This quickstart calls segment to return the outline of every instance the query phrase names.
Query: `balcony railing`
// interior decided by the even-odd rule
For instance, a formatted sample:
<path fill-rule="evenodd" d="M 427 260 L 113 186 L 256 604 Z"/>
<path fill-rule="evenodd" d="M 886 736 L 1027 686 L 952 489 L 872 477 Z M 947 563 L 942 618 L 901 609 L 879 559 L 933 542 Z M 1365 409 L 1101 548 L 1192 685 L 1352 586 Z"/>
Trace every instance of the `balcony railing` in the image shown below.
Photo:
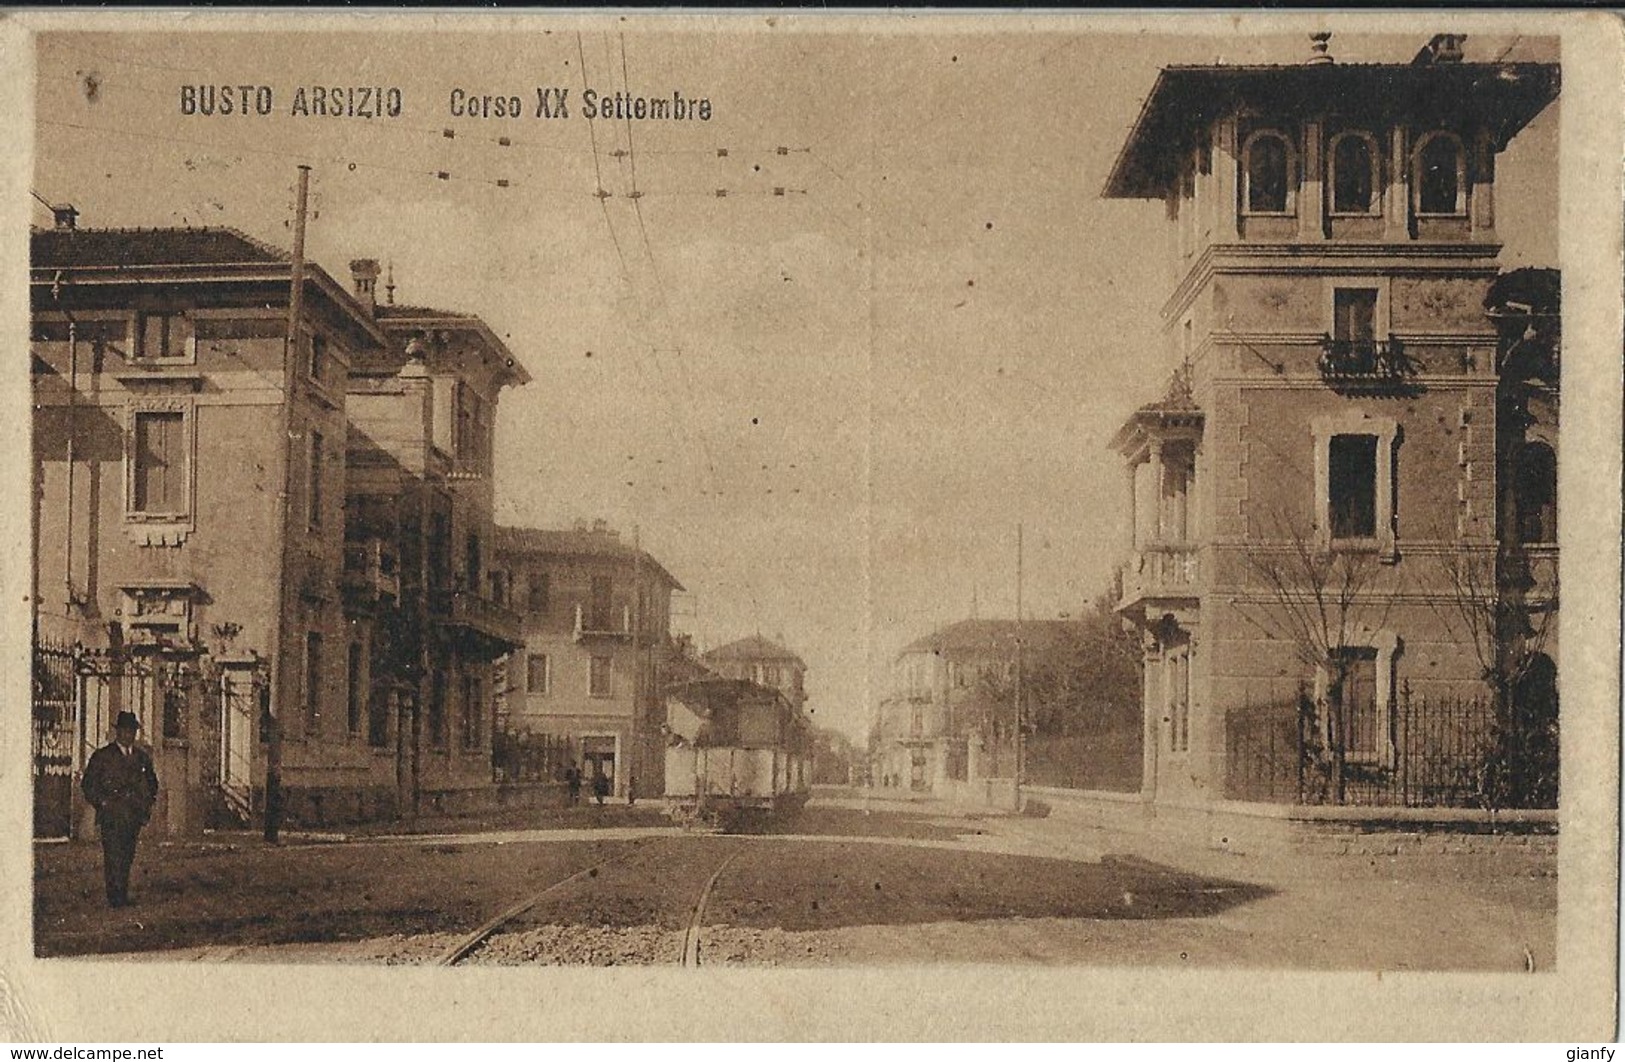
<path fill-rule="evenodd" d="M 521 616 L 497 603 L 467 589 L 435 591 L 431 596 L 432 610 L 441 623 L 468 636 L 485 646 L 492 655 L 500 655 L 524 644 Z"/>
<path fill-rule="evenodd" d="M 1520 592 L 1531 598 L 1539 600 L 1555 600 L 1558 593 L 1558 546 L 1554 543 L 1533 543 L 1519 545 L 1503 550 L 1500 559 L 1500 577 L 1504 589 Z"/>
<path fill-rule="evenodd" d="M 1125 605 L 1145 598 L 1187 598 L 1196 596 L 1200 572 L 1199 555 L 1195 546 L 1186 544 L 1150 545 L 1135 553 L 1123 570 L 1123 587 L 1121 603 Z"/>
<path fill-rule="evenodd" d="M 630 639 L 634 634 L 630 606 L 623 606 L 618 615 L 611 609 L 601 610 L 589 610 L 577 603 L 575 610 L 573 637 L 578 642 L 588 638 Z"/>
<path fill-rule="evenodd" d="M 1374 387 L 1407 385 L 1418 375 L 1418 366 L 1406 353 L 1400 340 L 1391 335 L 1386 341 L 1337 339 L 1325 335 L 1321 341 L 1321 354 L 1317 362 L 1322 378 L 1333 385 Z"/>

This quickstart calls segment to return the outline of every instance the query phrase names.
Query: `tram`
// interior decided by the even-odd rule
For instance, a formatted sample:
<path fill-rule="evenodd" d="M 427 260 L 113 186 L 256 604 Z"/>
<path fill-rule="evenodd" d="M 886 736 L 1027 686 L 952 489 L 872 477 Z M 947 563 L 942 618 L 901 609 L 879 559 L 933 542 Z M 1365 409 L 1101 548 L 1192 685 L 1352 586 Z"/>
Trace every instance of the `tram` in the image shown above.
<path fill-rule="evenodd" d="M 678 821 L 711 824 L 727 829 L 794 815 L 805 805 L 810 793 L 812 747 L 808 720 L 777 689 L 746 680 L 705 676 L 668 689 L 668 729 L 670 733 L 665 760 L 666 813 Z"/>

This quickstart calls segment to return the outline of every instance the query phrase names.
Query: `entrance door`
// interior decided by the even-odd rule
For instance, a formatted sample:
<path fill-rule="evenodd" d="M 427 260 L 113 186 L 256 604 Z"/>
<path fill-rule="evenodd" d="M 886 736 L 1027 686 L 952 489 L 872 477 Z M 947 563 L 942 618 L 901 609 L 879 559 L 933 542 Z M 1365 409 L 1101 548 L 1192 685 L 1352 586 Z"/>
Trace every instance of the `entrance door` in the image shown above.
<path fill-rule="evenodd" d="M 611 793 L 616 792 L 616 740 L 614 736 L 582 737 L 582 767 L 583 779 L 590 791 L 593 780 L 601 775 L 609 780 Z"/>
<path fill-rule="evenodd" d="M 927 763 L 925 750 L 920 749 L 912 750 L 911 762 L 910 789 L 918 791 L 925 790 L 927 786 L 926 769 Z"/>

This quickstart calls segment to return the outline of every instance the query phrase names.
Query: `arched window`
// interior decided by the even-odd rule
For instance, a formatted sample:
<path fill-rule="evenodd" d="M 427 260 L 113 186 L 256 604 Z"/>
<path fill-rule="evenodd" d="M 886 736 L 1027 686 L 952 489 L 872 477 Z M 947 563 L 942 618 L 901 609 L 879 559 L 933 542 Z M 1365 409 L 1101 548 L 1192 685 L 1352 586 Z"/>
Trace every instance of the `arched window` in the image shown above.
<path fill-rule="evenodd" d="M 1416 192 L 1417 213 L 1427 215 L 1459 215 L 1465 211 L 1465 159 L 1461 141 L 1453 133 L 1437 132 L 1428 135 L 1419 143 L 1414 159 L 1413 181 Z"/>
<path fill-rule="evenodd" d="M 1370 214 L 1378 212 L 1378 154 L 1375 139 L 1368 133 L 1351 131 L 1340 134 L 1332 140 L 1329 155 L 1331 170 L 1328 183 L 1332 191 L 1332 212 L 1346 214 Z"/>
<path fill-rule="evenodd" d="M 1524 444 L 1515 476 L 1515 485 L 1519 538 L 1522 543 L 1555 543 L 1557 539 L 1556 527 L 1557 513 L 1556 494 L 1557 474 L 1555 453 L 1547 443 L 1535 441 Z"/>
<path fill-rule="evenodd" d="M 1246 213 L 1279 214 L 1288 213 L 1292 210 L 1293 156 L 1290 143 L 1282 134 L 1271 131 L 1261 131 L 1249 137 L 1243 151 L 1244 201 Z"/>

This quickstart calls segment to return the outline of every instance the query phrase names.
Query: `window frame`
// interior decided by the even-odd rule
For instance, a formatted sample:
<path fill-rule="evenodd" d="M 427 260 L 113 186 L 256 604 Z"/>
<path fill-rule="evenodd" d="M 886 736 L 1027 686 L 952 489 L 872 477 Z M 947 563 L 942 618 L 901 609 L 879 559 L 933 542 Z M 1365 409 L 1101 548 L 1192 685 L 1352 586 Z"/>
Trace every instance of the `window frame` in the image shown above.
<path fill-rule="evenodd" d="M 1369 753 L 1357 752 L 1349 747 L 1345 735 L 1344 760 L 1348 763 L 1371 764 L 1390 769 L 1396 765 L 1398 759 L 1393 727 L 1397 681 L 1397 662 L 1403 647 L 1402 640 L 1389 629 L 1358 633 L 1335 651 L 1374 650 L 1376 654 L 1375 687 L 1376 727 L 1380 736 L 1378 749 Z M 1317 706 L 1326 705 L 1330 677 L 1324 665 L 1316 666 L 1314 677 L 1314 693 Z M 1323 743 L 1330 749 L 1330 720 L 1323 715 L 1318 721 Z"/>
<path fill-rule="evenodd" d="M 588 678 L 588 695 L 594 699 L 614 698 L 614 659 L 612 655 L 597 654 L 589 657 Z M 598 688 L 599 664 L 603 664 L 603 680 L 602 689 Z"/>
<path fill-rule="evenodd" d="M 526 658 L 525 683 L 525 694 L 532 696 L 549 696 L 551 692 L 551 653 L 527 653 Z M 539 685 L 533 681 L 536 676 L 536 666 L 539 662 L 541 681 Z"/>
<path fill-rule="evenodd" d="M 1239 153 L 1240 177 L 1238 182 L 1240 215 L 1244 217 L 1297 217 L 1298 152 L 1292 138 L 1284 131 L 1274 128 L 1263 128 L 1251 132 L 1246 138 Z M 1278 139 L 1284 147 L 1285 185 L 1284 206 L 1280 209 L 1255 209 L 1252 205 L 1252 191 L 1253 175 L 1252 152 L 1259 141 L 1266 138 Z"/>
<path fill-rule="evenodd" d="M 1419 137 L 1411 154 L 1410 165 L 1411 203 L 1413 215 L 1418 218 L 1466 218 L 1469 212 L 1467 153 L 1465 143 L 1459 135 L 1449 130 L 1433 130 Z M 1453 142 L 1455 148 L 1456 170 L 1456 192 L 1454 209 L 1447 211 L 1429 211 L 1423 209 L 1423 157 L 1426 150 L 1436 141 L 1444 139 Z"/>
<path fill-rule="evenodd" d="M 1402 435 L 1397 421 L 1391 417 L 1375 416 L 1359 410 L 1314 418 L 1311 423 L 1315 462 L 1314 537 L 1319 549 L 1341 552 L 1373 552 L 1389 564 L 1397 559 L 1398 516 L 1396 471 Z M 1376 436 L 1375 535 L 1371 537 L 1338 538 L 1331 535 L 1330 456 L 1331 439 L 1339 434 Z"/>
<path fill-rule="evenodd" d="M 614 576 L 603 573 L 594 573 L 589 576 L 585 629 L 602 632 L 614 630 Z"/>
<path fill-rule="evenodd" d="M 346 700 L 346 711 L 347 733 L 353 738 L 360 737 L 365 730 L 368 698 L 364 696 L 366 663 L 365 647 L 360 640 L 352 639 L 348 644 L 346 659 L 347 675 Z"/>
<path fill-rule="evenodd" d="M 147 365 L 195 365 L 197 352 L 197 319 L 191 311 L 183 309 L 151 309 L 135 311 L 129 318 L 127 336 L 128 359 L 132 364 Z M 149 318 L 176 318 L 188 322 L 188 332 L 181 345 L 181 353 L 151 356 L 146 350 L 146 324 Z"/>
<path fill-rule="evenodd" d="M 449 731 L 447 716 L 447 701 L 450 690 L 446 666 L 442 664 L 431 669 L 430 693 L 426 721 L 430 746 L 436 750 L 446 750 L 449 746 Z"/>
<path fill-rule="evenodd" d="M 306 429 L 306 467 L 305 471 L 306 531 L 317 534 L 323 530 L 325 523 L 323 511 L 324 500 L 322 487 L 325 434 L 313 425 Z"/>
<path fill-rule="evenodd" d="M 304 689 L 303 719 L 307 736 L 320 736 L 321 711 L 320 693 L 322 684 L 323 658 L 323 633 L 318 630 L 307 630 L 304 639 L 303 679 Z"/>
<path fill-rule="evenodd" d="M 321 387 L 326 387 L 327 368 L 331 365 L 333 357 L 330 338 L 318 329 L 308 327 L 301 329 L 303 373 L 307 379 Z"/>
<path fill-rule="evenodd" d="M 125 517 L 127 521 L 145 523 L 187 523 L 193 518 L 196 502 L 196 468 L 197 448 L 195 406 L 193 402 L 183 399 L 135 399 L 126 408 L 125 442 Z M 156 415 L 179 415 L 181 419 L 180 446 L 185 464 L 182 480 L 183 504 L 179 510 L 142 509 L 137 507 L 137 481 L 140 468 L 139 423 L 141 418 Z"/>
<path fill-rule="evenodd" d="M 1328 438 L 1328 466 L 1327 497 L 1329 536 L 1333 543 L 1358 543 L 1375 540 L 1378 521 L 1376 498 L 1379 488 L 1380 436 L 1365 432 L 1336 432 Z M 1342 494 L 1336 473 L 1339 440 L 1360 440 L 1370 445 L 1360 445 L 1359 452 L 1352 455 L 1361 459 L 1361 473 L 1365 473 L 1364 462 L 1369 450 L 1369 488 L 1362 482 L 1359 489 L 1346 491 L 1359 504 L 1357 513 L 1354 506 L 1337 504 Z M 1362 524 L 1369 518 L 1370 532 L 1341 530 L 1337 526 L 1341 518 L 1348 519 L 1358 515 Z"/>
<path fill-rule="evenodd" d="M 1326 152 L 1326 186 L 1328 198 L 1328 215 L 1335 218 L 1350 217 L 1379 217 L 1383 215 L 1382 158 L 1380 142 L 1374 134 L 1365 130 L 1352 129 L 1340 131 L 1328 140 Z M 1370 203 L 1364 210 L 1339 208 L 1337 201 L 1338 149 L 1344 141 L 1351 139 L 1363 140 L 1367 145 L 1370 163 Z"/>
<path fill-rule="evenodd" d="M 375 750 L 388 750 L 392 743 L 392 720 L 399 713 L 399 701 L 397 691 L 371 690 L 367 699 L 365 735 L 367 746 Z"/>
<path fill-rule="evenodd" d="M 550 611 L 551 599 L 551 587 L 550 572 L 527 572 L 526 593 L 526 611 L 534 615 L 545 615 Z"/>
<path fill-rule="evenodd" d="M 462 676 L 461 688 L 459 696 L 460 717 L 459 722 L 460 744 L 462 751 L 475 751 L 481 746 L 481 722 L 485 701 L 485 681 L 477 674 L 465 671 Z"/>

